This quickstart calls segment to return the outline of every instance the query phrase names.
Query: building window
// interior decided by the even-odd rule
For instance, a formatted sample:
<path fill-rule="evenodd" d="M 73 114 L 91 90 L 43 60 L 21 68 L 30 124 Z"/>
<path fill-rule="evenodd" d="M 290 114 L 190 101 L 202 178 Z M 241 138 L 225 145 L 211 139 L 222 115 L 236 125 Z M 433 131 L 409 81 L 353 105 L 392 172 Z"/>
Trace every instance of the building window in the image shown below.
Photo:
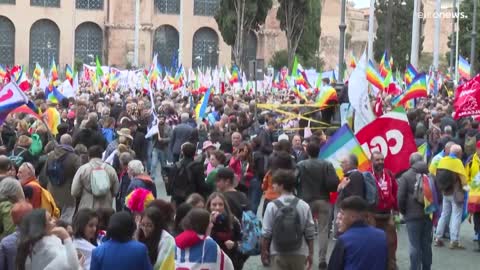
<path fill-rule="evenodd" d="M 179 14 L 180 12 L 180 1 L 182 0 L 155 0 L 155 11 L 159 13 L 166 14 Z"/>
<path fill-rule="evenodd" d="M 101 28 L 96 24 L 91 22 L 86 22 L 81 24 L 76 28 L 75 33 L 75 58 L 79 59 L 84 63 L 90 64 L 94 63 L 97 55 L 102 60 L 103 50 L 103 32 Z"/>
<path fill-rule="evenodd" d="M 210 28 L 205 27 L 200 29 L 194 34 L 193 41 L 192 67 L 198 67 L 215 67 L 218 63 L 218 53 L 219 55 L 218 46 L 218 37 L 216 32 Z"/>
<path fill-rule="evenodd" d="M 256 60 L 257 52 L 257 38 L 255 33 L 253 32 L 248 32 L 250 33 L 244 35 L 244 41 L 245 39 L 243 50 L 243 65 L 244 69 L 248 67 L 249 61 L 254 60 Z"/>
<path fill-rule="evenodd" d="M 76 8 L 79 9 L 96 9 L 103 10 L 104 5 L 104 1 L 102 0 L 76 0 Z"/>
<path fill-rule="evenodd" d="M 30 71 L 34 71 L 35 63 L 39 63 L 43 67 L 48 69 L 50 65 L 53 58 L 58 65 L 59 53 L 59 43 L 60 31 L 57 25 L 53 21 L 46 19 L 42 19 L 35 22 L 32 26 L 30 30 L 30 46 L 29 61 Z"/>
<path fill-rule="evenodd" d="M 15 28 L 12 22 L 6 17 L 0 15 L 0 64 L 4 65 L 14 66 L 15 41 Z"/>
<path fill-rule="evenodd" d="M 205 16 L 214 16 L 216 13 L 219 7 L 219 0 L 194 0 L 194 15 Z"/>
<path fill-rule="evenodd" d="M 52 7 L 60 7 L 60 0 L 30 0 L 31 6 L 35 6 Z"/>
<path fill-rule="evenodd" d="M 179 45 L 179 34 L 177 30 L 173 27 L 169 25 L 164 25 L 157 28 L 155 32 L 154 39 L 154 47 L 153 54 L 157 53 L 158 55 L 157 59 L 160 64 L 165 67 L 171 67 L 173 62 L 174 56 L 178 53 Z"/>
<path fill-rule="evenodd" d="M 14 0 L 0 0 L 0 4 L 16 4 L 16 1 Z"/>

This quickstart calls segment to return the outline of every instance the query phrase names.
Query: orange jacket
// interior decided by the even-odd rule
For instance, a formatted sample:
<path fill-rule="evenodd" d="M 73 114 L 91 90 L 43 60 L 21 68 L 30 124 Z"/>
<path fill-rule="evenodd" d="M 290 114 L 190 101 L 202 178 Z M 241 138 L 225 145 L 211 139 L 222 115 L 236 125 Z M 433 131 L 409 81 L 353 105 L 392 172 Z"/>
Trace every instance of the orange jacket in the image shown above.
<path fill-rule="evenodd" d="M 276 199 L 281 195 L 273 190 L 272 174 L 270 170 L 265 174 L 262 185 L 262 190 L 264 191 L 265 199 L 271 201 L 275 200 Z"/>

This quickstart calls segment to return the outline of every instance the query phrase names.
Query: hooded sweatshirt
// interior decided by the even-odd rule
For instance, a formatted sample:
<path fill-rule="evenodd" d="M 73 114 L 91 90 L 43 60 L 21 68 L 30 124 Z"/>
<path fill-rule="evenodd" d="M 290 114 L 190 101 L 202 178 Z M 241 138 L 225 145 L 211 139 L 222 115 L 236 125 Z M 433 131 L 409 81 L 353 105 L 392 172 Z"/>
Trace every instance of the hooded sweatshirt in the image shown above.
<path fill-rule="evenodd" d="M 187 230 L 178 235 L 175 240 L 177 246 L 175 260 L 177 269 L 194 270 L 208 269 L 229 270 L 233 270 L 234 268 L 230 259 L 221 249 L 213 239 L 207 236 L 198 235 L 195 231 Z"/>

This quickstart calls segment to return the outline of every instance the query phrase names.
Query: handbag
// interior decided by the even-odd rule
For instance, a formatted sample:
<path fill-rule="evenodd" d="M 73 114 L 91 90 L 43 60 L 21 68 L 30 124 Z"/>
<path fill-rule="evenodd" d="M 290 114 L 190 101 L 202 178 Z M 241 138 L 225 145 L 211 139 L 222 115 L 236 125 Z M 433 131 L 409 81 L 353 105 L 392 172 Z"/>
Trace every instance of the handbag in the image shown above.
<path fill-rule="evenodd" d="M 463 204 L 465 199 L 465 193 L 461 186 L 459 182 L 456 182 L 455 186 L 454 184 L 453 198 L 454 202 L 458 204 Z"/>

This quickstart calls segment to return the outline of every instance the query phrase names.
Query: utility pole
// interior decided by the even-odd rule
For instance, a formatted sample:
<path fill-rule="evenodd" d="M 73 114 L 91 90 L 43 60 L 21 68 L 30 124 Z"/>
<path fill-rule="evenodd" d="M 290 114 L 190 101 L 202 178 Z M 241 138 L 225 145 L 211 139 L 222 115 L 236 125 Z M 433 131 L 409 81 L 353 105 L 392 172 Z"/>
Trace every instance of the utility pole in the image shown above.
<path fill-rule="evenodd" d="M 414 67 L 418 67 L 419 47 L 419 15 L 419 5 L 420 1 L 418 0 L 414 0 L 414 4 L 412 27 L 412 34 L 411 53 L 410 62 Z"/>
<path fill-rule="evenodd" d="M 338 73 L 339 71 L 338 78 L 338 83 L 342 84 L 342 88 L 343 87 L 343 83 L 344 59 L 345 39 L 346 24 L 345 23 L 346 4 L 346 0 L 342 0 L 341 9 L 341 21 L 339 27 L 340 31 L 339 48 L 339 54 Z"/>
<path fill-rule="evenodd" d="M 450 44 L 450 72 L 454 72 L 455 66 L 455 57 L 454 59 L 455 51 L 455 36 L 457 35 L 456 30 L 455 24 L 458 19 L 455 15 L 454 18 L 456 19 L 452 20 L 452 32 Z M 457 14 L 456 3 L 457 0 L 453 0 L 453 10 L 454 14 Z"/>
<path fill-rule="evenodd" d="M 135 17 L 134 36 L 134 53 L 133 66 L 138 69 L 139 63 L 139 41 L 140 15 L 140 0 L 135 0 Z"/>
<path fill-rule="evenodd" d="M 368 57 L 367 55 L 368 60 L 372 60 L 373 62 L 373 46 L 375 33 L 374 32 L 374 22 L 375 18 L 374 16 L 375 4 L 375 0 L 370 0 L 369 17 L 368 36 Z"/>
<path fill-rule="evenodd" d="M 471 42 L 470 62 L 471 67 L 470 72 L 470 76 L 472 79 L 475 75 L 475 62 L 476 40 L 477 34 L 476 30 L 477 14 L 477 8 L 478 0 L 473 0 L 474 7 L 473 8 L 473 19 L 472 23 Z"/>

